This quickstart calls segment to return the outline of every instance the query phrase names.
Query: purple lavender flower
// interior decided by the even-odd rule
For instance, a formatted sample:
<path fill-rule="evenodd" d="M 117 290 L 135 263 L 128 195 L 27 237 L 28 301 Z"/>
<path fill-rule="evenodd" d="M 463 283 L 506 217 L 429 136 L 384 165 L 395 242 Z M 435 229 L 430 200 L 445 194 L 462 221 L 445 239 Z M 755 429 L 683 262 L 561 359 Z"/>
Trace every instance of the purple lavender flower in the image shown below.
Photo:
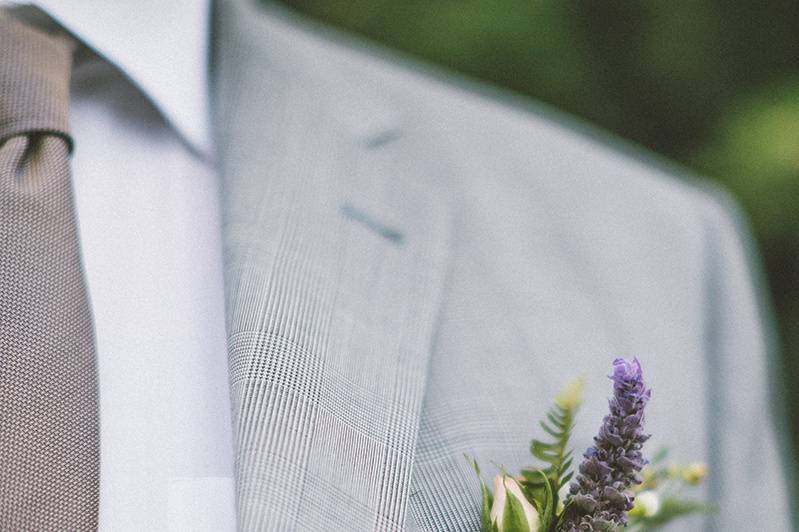
<path fill-rule="evenodd" d="M 616 359 L 613 364 L 614 397 L 609 401 L 610 414 L 605 417 L 598 434 L 594 439 L 595 445 L 586 450 L 575 481 L 571 484 L 561 529 L 566 532 L 601 531 L 614 531 L 627 525 L 627 513 L 633 506 L 634 495 L 630 489 L 632 485 L 641 483 L 639 472 L 646 463 L 641 451 L 643 444 L 650 436 L 643 432 L 644 408 L 652 394 L 643 381 L 641 367 L 637 359 L 629 362 L 623 359 Z"/>

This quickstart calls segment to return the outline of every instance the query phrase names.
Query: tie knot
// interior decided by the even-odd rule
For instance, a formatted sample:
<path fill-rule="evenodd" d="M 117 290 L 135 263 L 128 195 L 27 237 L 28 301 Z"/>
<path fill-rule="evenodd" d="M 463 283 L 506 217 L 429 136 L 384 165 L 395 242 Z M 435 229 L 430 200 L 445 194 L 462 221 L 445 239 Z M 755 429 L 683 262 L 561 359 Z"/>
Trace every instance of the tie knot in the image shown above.
<path fill-rule="evenodd" d="M 72 60 L 72 44 L 67 38 L 51 35 L 31 27 L 0 10 L 0 143 L 13 136 L 35 133 L 48 133 L 63 136 L 69 141 L 69 89 Z"/>

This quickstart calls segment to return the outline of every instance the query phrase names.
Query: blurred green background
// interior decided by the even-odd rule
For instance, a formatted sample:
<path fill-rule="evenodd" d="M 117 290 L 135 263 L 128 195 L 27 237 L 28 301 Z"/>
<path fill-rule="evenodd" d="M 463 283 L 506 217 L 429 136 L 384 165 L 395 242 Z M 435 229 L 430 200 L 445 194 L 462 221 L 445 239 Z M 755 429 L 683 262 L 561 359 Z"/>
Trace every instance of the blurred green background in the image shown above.
<path fill-rule="evenodd" d="M 799 119 L 799 1 L 664 1 L 407 0 L 283 0 L 296 10 L 433 62 L 532 97 L 628 138 L 719 182 L 735 194 L 749 216 L 762 252 L 783 345 L 784 371 L 792 412 L 785 421 L 799 442 L 799 303 Z"/>

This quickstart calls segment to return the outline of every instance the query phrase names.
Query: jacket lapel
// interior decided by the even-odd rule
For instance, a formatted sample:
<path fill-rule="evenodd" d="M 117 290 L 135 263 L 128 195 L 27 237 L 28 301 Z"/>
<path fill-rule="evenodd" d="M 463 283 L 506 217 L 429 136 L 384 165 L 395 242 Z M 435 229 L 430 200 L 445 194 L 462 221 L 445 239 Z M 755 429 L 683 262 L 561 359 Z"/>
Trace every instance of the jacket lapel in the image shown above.
<path fill-rule="evenodd" d="M 234 425 L 239 523 L 241 529 L 295 528 L 305 530 L 397 530 L 403 526 L 432 335 L 445 273 L 450 207 L 434 183 L 426 146 L 403 126 L 403 116 L 375 95 L 380 92 L 351 68 L 352 52 L 313 36 L 279 16 L 267 15 L 245 3 L 223 2 L 217 9 L 215 76 L 223 190 L 227 318 L 230 380 Z"/>

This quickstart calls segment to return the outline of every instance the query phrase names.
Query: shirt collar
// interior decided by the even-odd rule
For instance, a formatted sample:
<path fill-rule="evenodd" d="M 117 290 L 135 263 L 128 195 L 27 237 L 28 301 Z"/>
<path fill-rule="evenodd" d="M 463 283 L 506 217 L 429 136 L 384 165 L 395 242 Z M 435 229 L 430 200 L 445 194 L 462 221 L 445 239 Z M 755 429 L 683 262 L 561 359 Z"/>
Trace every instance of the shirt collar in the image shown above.
<path fill-rule="evenodd" d="M 207 155 L 211 150 L 208 67 L 210 24 L 210 0 L 138 0 L 134 3 L 102 0 L 32 0 L 36 5 L 90 47 L 124 72 L 149 98 L 164 116 L 195 151 Z"/>

